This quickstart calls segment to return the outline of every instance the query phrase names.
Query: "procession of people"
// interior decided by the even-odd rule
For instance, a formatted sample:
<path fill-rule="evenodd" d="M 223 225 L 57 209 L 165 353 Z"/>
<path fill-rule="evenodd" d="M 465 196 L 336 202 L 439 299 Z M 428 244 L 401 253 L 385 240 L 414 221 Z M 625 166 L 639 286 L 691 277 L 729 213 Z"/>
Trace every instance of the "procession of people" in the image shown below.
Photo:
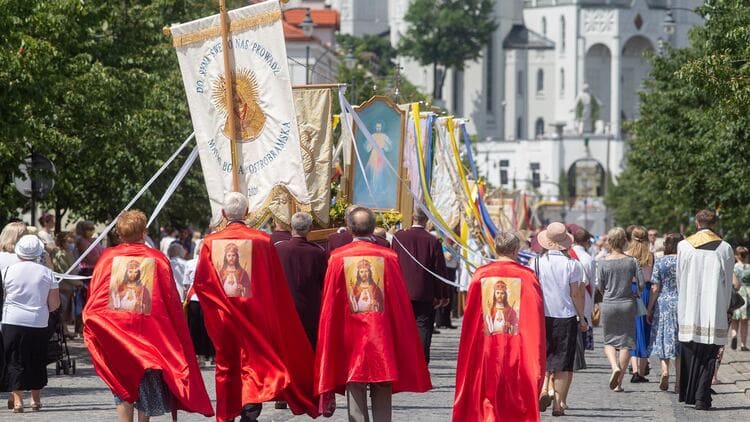
<path fill-rule="evenodd" d="M 215 361 L 216 420 L 257 421 L 265 402 L 313 418 L 335 414 L 335 394 L 345 394 L 349 421 L 392 420 L 392 395 L 404 391 L 427 393 L 432 387 L 429 367 L 430 339 L 437 328 L 435 317 L 454 288 L 446 277 L 446 257 L 453 257 L 427 229 L 431 224 L 425 212 L 415 211 L 411 228 L 396 232 L 390 244 L 375 236 L 376 216 L 372 210 L 354 205 L 347 210 L 345 228 L 331 235 L 329 247 L 309 240 L 313 219 L 302 211 L 291 216 L 290 233 L 272 244 L 273 236 L 245 225 L 248 203 L 243 194 L 228 192 L 221 211 L 228 224 L 203 238 L 193 260 L 185 260 L 180 281 L 170 259 L 148 242 L 145 214 L 135 209 L 119 215 L 116 226 L 118 244 L 103 248 L 94 266 L 82 312 L 83 336 L 97 374 L 112 392 L 119 421 L 140 420 L 181 410 L 213 417 L 214 409 L 200 374 L 207 361 Z M 743 269 L 748 265 L 746 248 L 733 249 L 716 234 L 717 214 L 709 209 L 697 212 L 695 234 L 685 238 L 677 232 L 664 235 L 663 249 L 651 251 L 644 227 L 613 228 L 606 235 L 606 247 L 592 248 L 591 235 L 581 227 L 553 222 L 524 244 L 523 233 L 501 230 L 493 240 L 497 259 L 474 269 L 461 306 L 462 329 L 455 357 L 457 363 L 452 420 L 537 420 L 550 406 L 555 417 L 572 407 L 567 394 L 575 387 L 574 374 L 585 368 L 585 355 L 593 350 L 592 316 L 599 313 L 605 353 L 613 372 L 601 383 L 617 394 L 628 389 L 623 380 L 629 368 L 633 374 L 629 383 L 648 382 L 649 355 L 661 361 L 660 390 L 668 391 L 671 362 L 676 374 L 674 388 L 680 400 L 700 411 L 713 408 L 712 385 L 724 346 L 747 345 L 740 328 L 730 337 L 730 322 L 745 305 Z M 43 238 L 20 222 L 12 222 L 0 234 L 4 249 L 3 262 L 3 387 L 10 392 L 8 406 L 15 414 L 25 411 L 23 391 L 31 391 L 31 411 L 42 411 L 41 391 L 46 384 L 48 315 L 73 298 L 63 298 Z M 76 319 L 68 317 L 61 325 L 74 325 Z M 520 260 L 522 250 L 531 260 Z"/>

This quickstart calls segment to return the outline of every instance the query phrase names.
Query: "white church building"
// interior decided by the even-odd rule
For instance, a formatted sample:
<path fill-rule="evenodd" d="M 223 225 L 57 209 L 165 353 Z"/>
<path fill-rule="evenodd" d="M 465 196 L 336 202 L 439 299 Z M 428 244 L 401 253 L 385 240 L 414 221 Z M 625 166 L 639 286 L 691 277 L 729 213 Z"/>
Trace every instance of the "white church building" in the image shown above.
<path fill-rule="evenodd" d="M 623 168 L 628 136 L 623 131 L 623 123 L 639 118 L 639 94 L 650 69 L 647 54 L 658 54 L 665 46 L 686 47 L 689 29 L 704 22 L 694 10 L 703 0 L 495 0 L 494 13 L 498 27 L 479 61 L 467 63 L 463 72 L 448 70 L 440 99 L 433 100 L 454 115 L 468 118 L 468 132 L 477 135 L 476 158 L 480 171 L 492 185 L 531 192 L 540 199 L 559 200 L 560 182 L 568 184 L 570 210 L 568 217 L 573 219 L 576 211 L 602 213 L 606 177 L 615 180 Z M 301 0 L 301 3 L 326 3 L 341 12 L 340 31 L 354 35 L 385 34 L 395 47 L 408 27 L 404 19 L 410 0 L 367 1 L 355 0 Z M 428 94 L 433 91 L 432 66 L 422 66 L 410 59 L 400 58 L 400 65 L 406 78 Z M 591 223 L 590 229 L 603 228 L 603 223 Z"/>

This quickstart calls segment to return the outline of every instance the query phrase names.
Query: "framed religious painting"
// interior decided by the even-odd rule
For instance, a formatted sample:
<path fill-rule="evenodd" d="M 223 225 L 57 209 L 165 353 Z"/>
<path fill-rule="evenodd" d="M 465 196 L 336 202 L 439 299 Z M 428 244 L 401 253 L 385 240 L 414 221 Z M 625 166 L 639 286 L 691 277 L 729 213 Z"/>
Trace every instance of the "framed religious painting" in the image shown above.
<path fill-rule="evenodd" d="M 406 114 L 393 102 L 385 96 L 374 96 L 363 104 L 355 108 L 363 124 L 372 136 L 370 141 L 354 122 L 354 141 L 357 147 L 352 149 L 352 157 L 349 176 L 350 184 L 349 198 L 351 203 L 370 208 L 377 211 L 389 211 L 400 210 L 401 206 L 402 185 L 401 180 L 403 176 L 402 161 Z M 357 159 L 358 152 L 361 163 Z"/>

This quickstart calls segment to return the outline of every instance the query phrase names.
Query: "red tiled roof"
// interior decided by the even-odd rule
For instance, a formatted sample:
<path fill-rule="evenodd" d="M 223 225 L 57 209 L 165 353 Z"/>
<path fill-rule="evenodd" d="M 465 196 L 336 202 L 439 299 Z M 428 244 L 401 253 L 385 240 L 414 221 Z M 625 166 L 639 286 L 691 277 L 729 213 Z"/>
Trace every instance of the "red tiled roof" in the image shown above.
<path fill-rule="evenodd" d="M 339 30 L 339 11 L 332 9 L 310 9 L 311 18 L 316 26 L 321 27 L 332 27 Z M 307 8 L 294 8 L 292 9 L 288 9 L 283 12 L 284 16 L 284 20 L 297 27 L 303 20 L 306 14 Z"/>
<path fill-rule="evenodd" d="M 290 41 L 308 41 L 312 40 L 312 37 L 306 37 L 302 29 L 297 26 L 291 24 L 286 21 L 283 21 L 283 28 L 284 36 L 285 40 Z"/>

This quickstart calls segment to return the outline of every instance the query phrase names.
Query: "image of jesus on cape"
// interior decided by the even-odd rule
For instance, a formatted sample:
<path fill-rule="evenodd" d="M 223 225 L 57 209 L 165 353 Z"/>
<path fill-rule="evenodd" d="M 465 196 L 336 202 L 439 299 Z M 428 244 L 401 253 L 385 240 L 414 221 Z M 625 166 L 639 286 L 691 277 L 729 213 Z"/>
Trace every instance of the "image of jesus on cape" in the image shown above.
<path fill-rule="evenodd" d="M 141 278 L 142 276 L 141 263 L 137 260 L 133 259 L 128 262 L 124 272 L 119 280 L 111 290 L 110 308 L 114 310 L 127 311 L 142 314 L 150 314 L 151 306 L 151 298 L 149 290 L 143 283 Z"/>
<path fill-rule="evenodd" d="M 500 333 L 515 335 L 518 331 L 518 319 L 517 312 L 511 306 L 508 301 L 508 290 L 504 281 L 498 279 L 494 284 L 491 290 L 491 296 L 488 301 L 489 303 L 489 308 L 485 318 L 486 327 L 489 334 Z"/>
<path fill-rule="evenodd" d="M 234 243 L 229 243 L 225 246 L 224 253 L 223 264 L 219 272 L 219 277 L 222 282 L 225 293 L 228 297 L 249 297 L 251 293 L 250 278 L 246 270 L 241 267 L 239 260 L 240 260 L 239 247 Z"/>
<path fill-rule="evenodd" d="M 389 192 L 393 187 L 389 185 L 394 183 L 388 173 L 384 174 L 386 165 L 386 155 L 392 148 L 393 143 L 387 134 L 383 133 L 383 123 L 378 121 L 375 125 L 375 129 L 372 134 L 372 138 L 379 148 L 377 148 L 368 142 L 365 149 L 370 153 L 369 158 L 366 164 L 366 169 L 368 181 L 372 190 L 372 193 L 376 195 L 383 192 Z"/>
<path fill-rule="evenodd" d="M 356 281 L 351 291 L 350 300 L 353 312 L 357 313 L 368 312 L 382 312 L 384 299 L 383 293 L 381 289 L 376 283 L 373 277 L 372 264 L 366 259 L 362 259 L 357 263 L 356 276 Z"/>

